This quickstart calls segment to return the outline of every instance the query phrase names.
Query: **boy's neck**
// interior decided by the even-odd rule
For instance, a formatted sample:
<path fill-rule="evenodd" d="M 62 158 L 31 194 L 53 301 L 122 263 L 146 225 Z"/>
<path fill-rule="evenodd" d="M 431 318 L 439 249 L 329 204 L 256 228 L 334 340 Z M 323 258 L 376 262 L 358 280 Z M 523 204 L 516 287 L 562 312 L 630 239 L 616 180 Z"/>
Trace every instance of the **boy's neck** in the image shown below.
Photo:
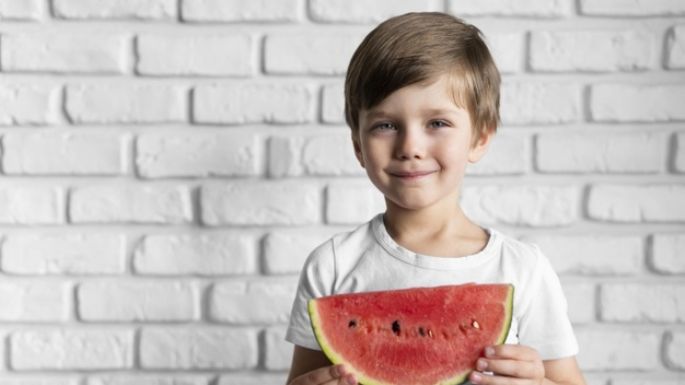
<path fill-rule="evenodd" d="M 474 254 L 484 248 L 489 237 L 486 231 L 466 217 L 458 204 L 450 207 L 427 207 L 420 210 L 408 210 L 388 202 L 386 211 L 384 215 L 384 224 L 390 236 L 400 245 L 414 252 L 427 255 L 451 257 L 457 257 Z"/>

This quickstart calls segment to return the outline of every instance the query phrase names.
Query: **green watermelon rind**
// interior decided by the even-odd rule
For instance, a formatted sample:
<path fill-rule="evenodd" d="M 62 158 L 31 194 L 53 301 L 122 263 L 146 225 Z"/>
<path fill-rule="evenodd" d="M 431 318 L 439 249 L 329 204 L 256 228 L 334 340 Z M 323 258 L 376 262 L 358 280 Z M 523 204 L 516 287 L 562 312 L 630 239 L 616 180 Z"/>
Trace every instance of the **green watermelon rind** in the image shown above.
<path fill-rule="evenodd" d="M 326 357 L 335 365 L 345 363 L 344 359 L 335 351 L 331 347 L 326 337 L 321 331 L 319 327 L 320 319 L 315 299 L 308 300 L 308 311 L 316 338 Z M 505 304 L 506 308 L 505 318 L 505 322 L 500 335 L 494 345 L 498 345 L 503 344 L 508 336 L 513 314 L 513 304 L 514 286 L 510 284 Z M 389 383 L 382 382 L 368 376 L 352 367 L 348 366 L 345 368 L 350 371 L 355 377 L 358 382 L 365 385 L 397 385 Z M 464 383 L 473 370 L 469 369 L 453 377 L 444 380 L 434 385 L 458 385 Z"/>

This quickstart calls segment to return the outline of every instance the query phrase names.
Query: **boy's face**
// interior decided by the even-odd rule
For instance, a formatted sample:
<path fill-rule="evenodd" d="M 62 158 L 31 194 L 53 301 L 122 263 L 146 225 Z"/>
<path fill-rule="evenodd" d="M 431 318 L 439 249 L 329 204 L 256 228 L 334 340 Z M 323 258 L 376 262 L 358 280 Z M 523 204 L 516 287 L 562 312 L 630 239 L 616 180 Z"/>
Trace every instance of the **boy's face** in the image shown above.
<path fill-rule="evenodd" d="M 396 205 L 406 209 L 419 209 L 439 204 L 458 205 L 459 192 L 467 164 L 478 161 L 485 152 L 489 143 L 490 134 L 481 134 L 474 144 L 474 135 L 469 112 L 455 104 L 451 90 L 452 85 L 447 76 L 441 76 L 428 83 L 413 84 L 397 90 L 371 109 L 360 111 L 359 131 L 353 138 L 356 156 L 372 182 L 385 196 L 388 205 Z"/>

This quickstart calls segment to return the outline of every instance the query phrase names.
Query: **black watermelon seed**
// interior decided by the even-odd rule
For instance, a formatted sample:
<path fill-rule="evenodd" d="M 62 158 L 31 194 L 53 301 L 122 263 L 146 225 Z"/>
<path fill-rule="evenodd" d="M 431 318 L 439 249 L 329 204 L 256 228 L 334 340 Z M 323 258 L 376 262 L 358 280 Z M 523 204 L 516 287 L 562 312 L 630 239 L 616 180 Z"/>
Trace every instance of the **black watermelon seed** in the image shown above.
<path fill-rule="evenodd" d="M 395 320 L 392 324 L 392 330 L 395 335 L 399 336 L 400 334 L 400 325 L 398 320 Z"/>
<path fill-rule="evenodd" d="M 357 325 L 356 320 L 350 320 L 348 324 L 348 327 L 352 329 L 355 328 L 356 328 Z"/>
<path fill-rule="evenodd" d="M 425 336 L 426 335 L 425 331 L 423 327 L 419 327 L 419 333 L 421 336 Z"/>

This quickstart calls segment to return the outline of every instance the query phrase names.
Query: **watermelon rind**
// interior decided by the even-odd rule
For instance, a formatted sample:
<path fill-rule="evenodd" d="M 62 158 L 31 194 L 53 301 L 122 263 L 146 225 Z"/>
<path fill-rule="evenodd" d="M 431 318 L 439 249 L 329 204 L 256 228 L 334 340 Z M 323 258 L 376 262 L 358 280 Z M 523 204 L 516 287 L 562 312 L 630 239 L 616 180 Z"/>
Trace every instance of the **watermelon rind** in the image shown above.
<path fill-rule="evenodd" d="M 509 285 L 509 288 L 506 301 L 506 307 L 507 311 L 505 317 L 506 321 L 499 338 L 496 343 L 496 345 L 502 344 L 506 341 L 511 325 L 513 314 L 513 302 L 514 290 L 515 290 L 513 285 Z"/>
<path fill-rule="evenodd" d="M 333 365 L 344 364 L 347 362 L 334 350 L 333 350 L 330 343 L 319 327 L 321 320 L 315 299 L 308 300 L 308 311 L 316 338 L 323 352 Z M 509 287 L 505 303 L 506 309 L 505 318 L 505 322 L 500 335 L 494 344 L 499 345 L 504 343 L 508 335 L 511 324 L 513 313 L 513 304 L 514 286 L 509 283 Z M 371 378 L 355 368 L 348 365 L 346 369 L 353 374 L 358 382 L 364 385 L 399 385 L 381 381 L 375 378 Z M 433 385 L 460 385 L 467 381 L 472 369 L 469 369 L 463 372 L 439 382 Z"/>

